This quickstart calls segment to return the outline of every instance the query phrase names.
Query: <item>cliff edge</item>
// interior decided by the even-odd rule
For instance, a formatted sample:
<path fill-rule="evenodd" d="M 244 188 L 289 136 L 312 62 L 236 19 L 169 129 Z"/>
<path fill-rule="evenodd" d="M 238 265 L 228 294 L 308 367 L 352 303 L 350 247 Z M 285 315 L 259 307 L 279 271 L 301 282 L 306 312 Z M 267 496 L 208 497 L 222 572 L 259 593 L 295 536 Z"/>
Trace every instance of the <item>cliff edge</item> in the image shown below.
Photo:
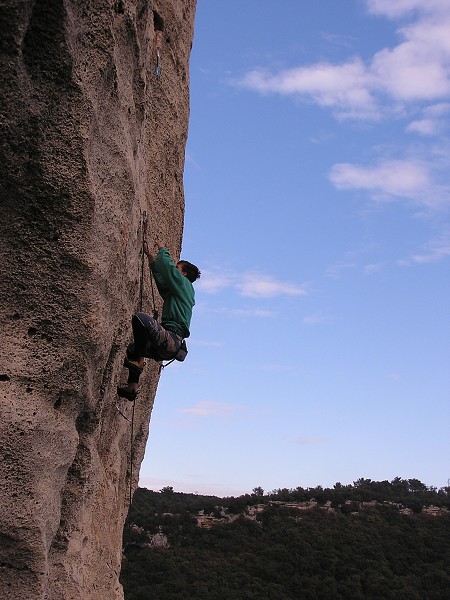
<path fill-rule="evenodd" d="M 96 0 L 92 2 L 72 0 L 5 0 L 0 16 L 1 40 L 1 192 L 0 215 L 2 343 L 0 347 L 0 585 L 4 599 L 89 600 L 124 598 L 118 578 L 120 572 L 122 531 L 131 493 L 135 489 L 148 434 L 150 416 L 159 376 L 158 365 L 149 363 L 142 381 L 143 393 L 137 398 L 132 429 L 133 404 L 116 398 L 118 380 L 124 380 L 123 355 L 131 334 L 130 320 L 143 292 L 143 308 L 150 312 L 152 302 L 147 267 L 141 287 L 142 214 L 147 211 L 149 240 L 164 241 L 176 259 L 180 251 L 184 216 L 183 171 L 189 112 L 189 63 L 196 0 Z"/>

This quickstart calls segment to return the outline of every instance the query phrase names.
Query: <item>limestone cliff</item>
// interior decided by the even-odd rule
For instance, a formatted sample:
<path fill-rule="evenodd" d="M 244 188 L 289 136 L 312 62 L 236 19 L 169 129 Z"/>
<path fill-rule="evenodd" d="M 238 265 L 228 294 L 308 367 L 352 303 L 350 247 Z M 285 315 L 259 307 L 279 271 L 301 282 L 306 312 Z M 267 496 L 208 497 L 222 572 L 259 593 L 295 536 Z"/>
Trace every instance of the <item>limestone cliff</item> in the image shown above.
<path fill-rule="evenodd" d="M 149 212 L 149 238 L 165 242 L 176 259 L 180 251 L 184 215 L 183 174 L 189 110 L 189 60 L 196 0 L 4 0 L 0 16 L 1 44 L 1 256 L 2 331 L 0 378 L 1 405 L 0 428 L 0 587 L 3 599 L 92 600 L 124 598 L 119 580 L 122 531 L 131 492 L 136 486 L 159 376 L 156 364 L 149 364 L 142 380 L 145 392 L 136 401 L 133 434 L 127 417 L 131 419 L 133 404 L 117 399 L 114 388 L 125 373 L 122 369 L 123 354 L 131 334 L 130 317 L 140 303 L 142 212 Z M 150 286 L 147 271 L 144 278 L 144 309 L 151 310 Z"/>

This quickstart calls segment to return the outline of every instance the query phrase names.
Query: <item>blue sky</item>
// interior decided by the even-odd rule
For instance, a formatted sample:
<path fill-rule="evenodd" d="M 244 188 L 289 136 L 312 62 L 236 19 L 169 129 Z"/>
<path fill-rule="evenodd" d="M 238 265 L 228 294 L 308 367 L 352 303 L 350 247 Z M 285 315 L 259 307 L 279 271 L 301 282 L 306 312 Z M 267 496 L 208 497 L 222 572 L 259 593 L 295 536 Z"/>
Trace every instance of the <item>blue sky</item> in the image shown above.
<path fill-rule="evenodd" d="M 186 214 L 182 256 L 200 266 L 203 275 L 197 286 L 188 357 L 184 364 L 171 365 L 161 376 L 139 485 L 157 490 L 169 484 L 177 491 L 237 495 L 259 486 L 265 490 L 351 483 L 360 477 L 373 479 L 418 478 L 428 485 L 445 486 L 450 475 L 450 371 L 449 367 L 450 159 L 450 5 L 447 0 L 321 0 L 317 3 L 286 0 L 276 5 L 255 0 L 199 0 L 191 62 L 191 116 L 185 168 Z"/>

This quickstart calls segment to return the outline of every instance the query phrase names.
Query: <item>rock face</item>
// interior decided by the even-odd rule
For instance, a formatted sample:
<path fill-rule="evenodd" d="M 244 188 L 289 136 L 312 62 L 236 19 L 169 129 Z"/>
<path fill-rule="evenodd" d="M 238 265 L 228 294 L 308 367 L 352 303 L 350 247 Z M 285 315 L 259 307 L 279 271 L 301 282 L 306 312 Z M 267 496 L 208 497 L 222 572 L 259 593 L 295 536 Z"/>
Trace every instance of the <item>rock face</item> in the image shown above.
<path fill-rule="evenodd" d="M 124 598 L 119 582 L 122 530 L 131 494 L 136 486 L 147 437 L 150 416 L 159 377 L 158 365 L 149 363 L 142 381 L 143 391 L 134 404 L 118 399 L 114 391 L 120 379 L 124 381 L 123 354 L 131 335 L 130 316 L 141 305 L 151 313 L 152 297 L 147 267 L 142 271 L 142 214 L 147 210 L 149 239 L 164 242 L 177 259 L 181 246 L 184 213 L 183 174 L 189 110 L 189 60 L 196 0 L 4 0 L 0 17 L 2 154 L 1 159 L 1 312 L 2 334 L 0 373 L 0 585 L 3 599 L 91 600 Z"/>

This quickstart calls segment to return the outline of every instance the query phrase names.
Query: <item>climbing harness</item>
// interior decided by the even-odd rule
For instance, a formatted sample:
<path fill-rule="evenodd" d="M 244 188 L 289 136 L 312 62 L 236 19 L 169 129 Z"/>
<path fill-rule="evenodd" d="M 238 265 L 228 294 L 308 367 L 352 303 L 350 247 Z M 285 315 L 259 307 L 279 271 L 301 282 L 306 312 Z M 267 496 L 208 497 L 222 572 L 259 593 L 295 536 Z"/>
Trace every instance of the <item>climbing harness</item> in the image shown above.
<path fill-rule="evenodd" d="M 141 313 L 143 309 L 144 280 L 144 270 L 145 260 L 144 245 L 148 243 L 147 235 L 148 221 L 147 212 L 143 210 L 142 225 L 142 248 L 141 263 L 140 286 L 140 294 L 139 309 Z M 157 321 L 158 317 L 158 311 L 156 307 L 155 294 L 154 290 L 153 275 L 150 268 L 150 275 L 151 289 L 152 301 L 153 308 L 152 310 L 153 316 Z"/>
<path fill-rule="evenodd" d="M 151 289 L 152 299 L 153 311 L 152 309 L 153 316 L 155 320 L 158 320 L 158 315 L 159 317 L 158 311 L 156 307 L 155 296 L 154 289 L 153 274 L 150 269 L 150 277 Z"/>

